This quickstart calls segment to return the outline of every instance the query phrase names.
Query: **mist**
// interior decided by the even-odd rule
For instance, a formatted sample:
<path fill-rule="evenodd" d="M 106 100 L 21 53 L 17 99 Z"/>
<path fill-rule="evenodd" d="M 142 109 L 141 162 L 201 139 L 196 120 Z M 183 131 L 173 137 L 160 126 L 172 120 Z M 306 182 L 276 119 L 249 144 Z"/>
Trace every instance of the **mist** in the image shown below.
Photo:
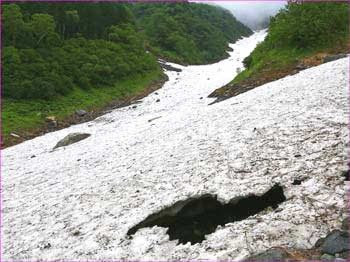
<path fill-rule="evenodd" d="M 275 15 L 280 9 L 284 7 L 287 3 L 286 1 L 210 1 L 209 3 L 221 6 L 231 11 L 236 18 L 241 22 L 249 27 L 254 30 L 262 29 L 268 20 L 269 17 Z"/>

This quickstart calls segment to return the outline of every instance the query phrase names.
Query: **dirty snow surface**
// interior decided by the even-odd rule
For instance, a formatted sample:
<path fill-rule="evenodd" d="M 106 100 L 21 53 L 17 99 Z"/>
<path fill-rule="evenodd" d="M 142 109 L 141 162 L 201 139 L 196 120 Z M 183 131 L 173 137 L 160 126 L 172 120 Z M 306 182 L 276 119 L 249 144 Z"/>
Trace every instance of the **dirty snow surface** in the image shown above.
<path fill-rule="evenodd" d="M 348 58 L 324 64 L 262 86 L 233 98 L 208 106 L 213 99 L 206 98 L 208 94 L 232 80 L 241 62 L 265 36 L 265 32 L 259 32 L 230 46 L 234 49 L 228 59 L 211 65 L 183 67 L 179 65 L 171 64 L 184 70 L 180 73 L 168 71 L 169 80 L 162 88 L 142 100 L 137 108 L 127 107 L 115 110 L 92 121 L 45 135 L 4 150 L 2 156 L 2 260 L 18 260 L 41 259 L 45 260 L 120 259 L 164 260 L 185 259 L 221 259 L 240 260 L 253 252 L 258 252 L 273 246 L 284 246 L 296 248 L 309 248 L 330 230 L 339 226 L 346 213 L 346 191 L 348 186 L 341 175 L 346 165 L 348 140 Z M 261 195 L 277 184 L 283 186 L 287 200 L 274 210 L 266 210 L 244 220 L 220 226 L 200 244 L 178 244 L 176 240 L 170 240 L 163 227 L 142 228 L 129 238 L 127 231 L 150 215 L 183 200 L 208 194 L 217 195 L 219 201 L 226 203 L 232 199 L 250 195 Z M 58 141 L 73 132 L 91 133 L 91 137 L 74 144 L 52 150 Z M 295 179 L 303 180 L 300 185 L 292 185 Z"/>

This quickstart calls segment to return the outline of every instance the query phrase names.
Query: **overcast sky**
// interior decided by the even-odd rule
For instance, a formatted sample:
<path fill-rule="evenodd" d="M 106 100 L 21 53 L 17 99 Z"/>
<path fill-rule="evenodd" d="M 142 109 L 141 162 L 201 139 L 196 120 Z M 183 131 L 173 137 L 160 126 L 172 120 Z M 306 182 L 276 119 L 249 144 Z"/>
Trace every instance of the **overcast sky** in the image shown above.
<path fill-rule="evenodd" d="M 209 3 L 213 3 L 224 7 L 232 12 L 237 19 L 248 26 L 253 29 L 261 29 L 257 26 L 268 17 L 276 14 L 286 3 L 286 1 L 212 1 Z"/>

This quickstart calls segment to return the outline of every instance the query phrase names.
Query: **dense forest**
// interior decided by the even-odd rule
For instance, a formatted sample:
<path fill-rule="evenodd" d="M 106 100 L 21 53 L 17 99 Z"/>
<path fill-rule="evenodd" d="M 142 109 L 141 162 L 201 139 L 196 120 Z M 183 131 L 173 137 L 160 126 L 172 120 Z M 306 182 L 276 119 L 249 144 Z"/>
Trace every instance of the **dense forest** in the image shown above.
<path fill-rule="evenodd" d="M 216 7 L 203 4 L 195 4 L 179 3 L 175 5 L 172 3 L 138 3 L 131 6 L 136 19 L 137 28 L 144 33 L 146 41 L 146 48 L 155 54 L 169 60 L 194 64 L 202 64 L 216 61 L 226 56 L 227 43 L 236 41 L 243 36 L 249 36 L 253 32 L 234 18 L 228 10 L 216 6 Z"/>
<path fill-rule="evenodd" d="M 349 26 L 348 3 L 344 2 L 289 2 L 276 16 L 271 18 L 267 36 L 263 42 L 257 46 L 255 50 L 244 60 L 245 70 L 236 77 L 233 82 L 238 83 L 257 76 L 260 74 L 268 74 L 269 71 L 280 70 L 293 66 L 299 63 L 304 59 L 319 53 L 330 53 L 347 52 L 349 40 Z"/>
<path fill-rule="evenodd" d="M 117 81 L 125 77 L 130 77 L 135 74 L 142 74 L 150 70 L 155 70 L 159 67 L 154 57 L 144 51 L 142 38 L 135 30 L 130 10 L 122 4 L 108 3 L 25 3 L 3 5 L 3 50 L 2 54 L 3 76 L 3 96 L 14 98 L 41 98 L 48 99 L 58 95 L 66 95 L 75 86 L 85 89 L 92 87 L 111 86 Z"/>

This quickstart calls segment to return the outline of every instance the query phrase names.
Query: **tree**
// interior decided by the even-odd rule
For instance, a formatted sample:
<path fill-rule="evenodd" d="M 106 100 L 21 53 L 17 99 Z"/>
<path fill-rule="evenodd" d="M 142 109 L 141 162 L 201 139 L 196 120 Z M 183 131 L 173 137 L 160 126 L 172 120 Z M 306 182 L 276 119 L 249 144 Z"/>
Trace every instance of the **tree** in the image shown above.
<path fill-rule="evenodd" d="M 46 37 L 51 34 L 55 34 L 55 30 L 56 26 L 53 16 L 46 14 L 32 14 L 32 19 L 30 23 L 30 26 L 34 35 L 38 36 L 37 46 L 39 46 L 40 42 Z"/>
<path fill-rule="evenodd" d="M 19 34 L 20 34 L 24 27 L 23 16 L 19 7 L 15 4 L 10 4 L 8 5 L 4 5 L 3 8 L 3 15 L 2 19 L 3 25 L 3 31 L 7 33 L 11 37 L 13 46 L 16 46 L 16 39 L 18 35 Z"/>

